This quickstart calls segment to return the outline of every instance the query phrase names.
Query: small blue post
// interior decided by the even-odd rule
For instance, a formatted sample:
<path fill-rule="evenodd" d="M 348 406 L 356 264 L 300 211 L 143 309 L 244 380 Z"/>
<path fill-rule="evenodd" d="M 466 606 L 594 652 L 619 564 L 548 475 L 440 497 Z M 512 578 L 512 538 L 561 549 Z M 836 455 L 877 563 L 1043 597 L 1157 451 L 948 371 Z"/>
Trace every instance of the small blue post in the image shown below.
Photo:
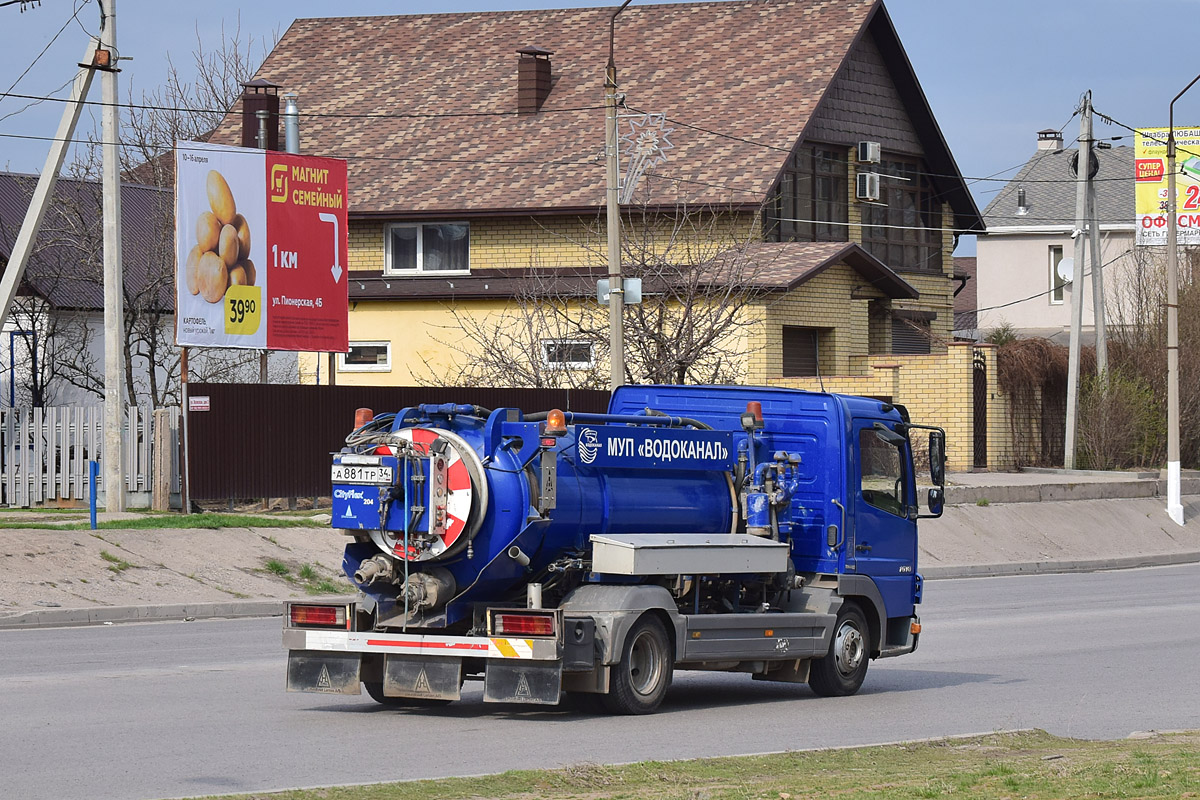
<path fill-rule="evenodd" d="M 95 459 L 88 462 L 89 468 L 90 520 L 90 528 L 94 531 L 97 527 L 97 496 L 96 492 L 98 468 L 98 463 Z"/>

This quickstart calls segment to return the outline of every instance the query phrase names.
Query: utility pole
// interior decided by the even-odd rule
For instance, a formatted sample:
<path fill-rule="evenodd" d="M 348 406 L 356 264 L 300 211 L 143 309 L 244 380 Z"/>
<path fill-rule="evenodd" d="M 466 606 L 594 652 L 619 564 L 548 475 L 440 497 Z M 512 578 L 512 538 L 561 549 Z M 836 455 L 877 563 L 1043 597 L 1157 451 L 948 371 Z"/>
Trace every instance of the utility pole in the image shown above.
<path fill-rule="evenodd" d="M 1072 314 L 1069 351 L 1069 362 L 1066 407 L 1066 431 L 1064 445 L 1064 469 L 1075 469 L 1075 454 L 1083 304 L 1084 281 L 1083 277 L 1085 252 L 1088 197 L 1088 174 L 1090 166 L 1092 127 L 1090 89 L 1082 99 L 1076 182 L 1077 186 L 1075 230 L 1072 235 L 1074 242 L 1074 265 L 1071 284 L 1071 310 Z M 1097 268 L 1093 262 L 1093 273 Z"/>
<path fill-rule="evenodd" d="M 1167 264 L 1167 371 L 1168 393 L 1167 425 L 1168 429 L 1167 478 L 1167 513 L 1175 523 L 1182 526 L 1185 522 L 1181 500 L 1181 483 L 1178 336 L 1178 267 L 1176 161 L 1176 144 L 1174 132 L 1173 111 L 1175 102 L 1200 80 L 1198 75 L 1169 104 L 1169 122 L 1167 146 L 1168 205 L 1167 210 L 1168 225 Z"/>
<path fill-rule="evenodd" d="M 123 432 L 126 414 L 124 392 L 124 361 L 123 270 L 121 242 L 121 214 L 117 72 L 116 27 L 116 0 L 100 0 L 102 10 L 101 47 L 110 53 L 108 67 L 102 74 L 102 97 L 104 104 L 102 115 L 102 164 L 105 357 L 105 390 L 104 483 L 107 511 L 124 511 L 126 507 Z"/>
<path fill-rule="evenodd" d="M 606 134 L 606 164 L 607 238 L 609 290 L 610 354 L 610 389 L 614 391 L 624 383 L 625 366 L 623 340 L 623 319 L 624 297 L 621 264 L 621 225 L 618 181 L 619 175 L 617 125 L 617 110 L 619 102 L 617 77 L 614 54 L 616 17 L 628 6 L 631 0 L 626 1 L 613 12 L 610 18 L 610 45 L 605 84 Z"/>

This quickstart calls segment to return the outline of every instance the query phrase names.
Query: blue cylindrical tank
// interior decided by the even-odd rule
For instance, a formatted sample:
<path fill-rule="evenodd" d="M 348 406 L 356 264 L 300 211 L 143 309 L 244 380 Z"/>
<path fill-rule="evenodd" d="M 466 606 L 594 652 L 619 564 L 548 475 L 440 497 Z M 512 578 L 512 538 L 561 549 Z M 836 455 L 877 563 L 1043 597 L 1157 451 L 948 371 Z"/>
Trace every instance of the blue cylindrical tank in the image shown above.
<path fill-rule="evenodd" d="M 605 468 L 584 464 L 577 454 L 576 425 L 567 426 L 565 435 L 539 441 L 538 423 L 506 423 L 506 435 L 496 436 L 481 417 L 463 414 L 427 417 L 415 425 L 402 426 L 413 417 L 398 415 L 394 435 L 452 454 L 447 483 L 461 488 L 450 493 L 460 510 L 450 512 L 451 526 L 461 523 L 462 541 L 427 549 L 409 559 L 409 572 L 443 568 L 453 575 L 458 600 L 493 599 L 515 590 L 555 561 L 585 556 L 592 534 L 661 533 L 729 533 L 737 522 L 730 475 L 723 471 L 657 467 L 653 469 Z M 553 458 L 555 495 L 552 509 L 540 507 L 543 458 Z M 398 503 L 385 524 L 393 532 L 385 543 L 398 555 L 404 551 L 396 530 L 403 528 L 405 503 Z M 467 512 L 462 487 L 466 475 L 470 475 L 470 506 Z M 348 552 L 348 575 L 358 565 Z M 527 560 L 512 557 L 509 551 L 515 546 Z M 436 512 L 436 502 L 431 499 L 429 518 Z"/>

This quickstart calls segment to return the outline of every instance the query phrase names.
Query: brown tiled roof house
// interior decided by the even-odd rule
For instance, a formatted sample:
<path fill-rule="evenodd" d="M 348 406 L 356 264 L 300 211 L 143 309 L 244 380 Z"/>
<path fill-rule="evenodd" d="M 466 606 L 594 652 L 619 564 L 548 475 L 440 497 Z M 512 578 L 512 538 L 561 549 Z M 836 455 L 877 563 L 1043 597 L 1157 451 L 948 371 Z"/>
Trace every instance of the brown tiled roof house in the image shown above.
<path fill-rule="evenodd" d="M 845 271 L 845 301 L 883 325 L 907 303 L 921 319 L 949 335 L 952 319 L 953 270 L 950 256 L 957 233 L 980 229 L 981 219 L 882 3 L 875 0 L 739 0 L 627 7 L 615 21 L 614 55 L 624 114 L 663 114 L 671 146 L 666 161 L 650 169 L 638 187 L 640 207 L 667 213 L 680 207 L 719 207 L 759 225 L 775 266 L 760 278 L 784 296 L 814 280 L 834 281 L 831 264 Z M 412 298 L 458 302 L 508 296 L 531 260 L 529 243 L 564 219 L 600 221 L 605 201 L 605 78 L 612 8 L 301 19 L 291 25 L 255 76 L 300 97 L 300 152 L 348 159 L 351 235 L 351 339 L 382 339 L 381 322 L 362 315 L 372 307 L 401 315 Z M 470 226 L 470 269 L 451 279 L 420 264 L 408 271 L 387 260 L 394 226 L 450 220 Z M 535 254 L 540 267 L 572 271 L 584 295 L 603 263 L 548 248 Z M 854 348 L 867 353 L 867 334 L 838 335 L 831 368 L 849 371 Z M 859 206 L 854 179 L 863 171 L 883 173 L 880 200 Z M 235 107 L 211 138 L 214 143 L 239 144 L 241 108 Z M 858 142 L 876 142 L 882 158 L 860 165 L 855 155 Z M 524 226 L 509 256 L 498 230 Z M 781 325 L 808 324 L 795 316 L 766 321 L 772 341 Z M 543 83 L 518 91 L 521 72 L 540 75 Z M 872 349 L 892 341 L 887 331 L 871 334 Z M 759 381 L 779 374 L 778 364 L 764 366 Z M 894 230 L 944 231 L 900 236 Z"/>

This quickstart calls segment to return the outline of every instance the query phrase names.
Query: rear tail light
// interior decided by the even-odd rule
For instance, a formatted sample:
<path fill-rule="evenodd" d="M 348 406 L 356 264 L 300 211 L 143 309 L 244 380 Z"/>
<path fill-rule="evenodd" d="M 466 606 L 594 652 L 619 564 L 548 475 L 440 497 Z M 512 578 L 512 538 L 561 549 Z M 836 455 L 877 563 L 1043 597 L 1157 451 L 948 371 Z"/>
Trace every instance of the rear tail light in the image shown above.
<path fill-rule="evenodd" d="M 496 612 L 493 617 L 493 635 L 540 636 L 556 636 L 554 614 L 517 612 Z"/>
<path fill-rule="evenodd" d="M 291 604 L 289 608 L 289 624 L 294 627 L 315 627 L 348 629 L 348 619 L 346 606 L 305 605 Z"/>

